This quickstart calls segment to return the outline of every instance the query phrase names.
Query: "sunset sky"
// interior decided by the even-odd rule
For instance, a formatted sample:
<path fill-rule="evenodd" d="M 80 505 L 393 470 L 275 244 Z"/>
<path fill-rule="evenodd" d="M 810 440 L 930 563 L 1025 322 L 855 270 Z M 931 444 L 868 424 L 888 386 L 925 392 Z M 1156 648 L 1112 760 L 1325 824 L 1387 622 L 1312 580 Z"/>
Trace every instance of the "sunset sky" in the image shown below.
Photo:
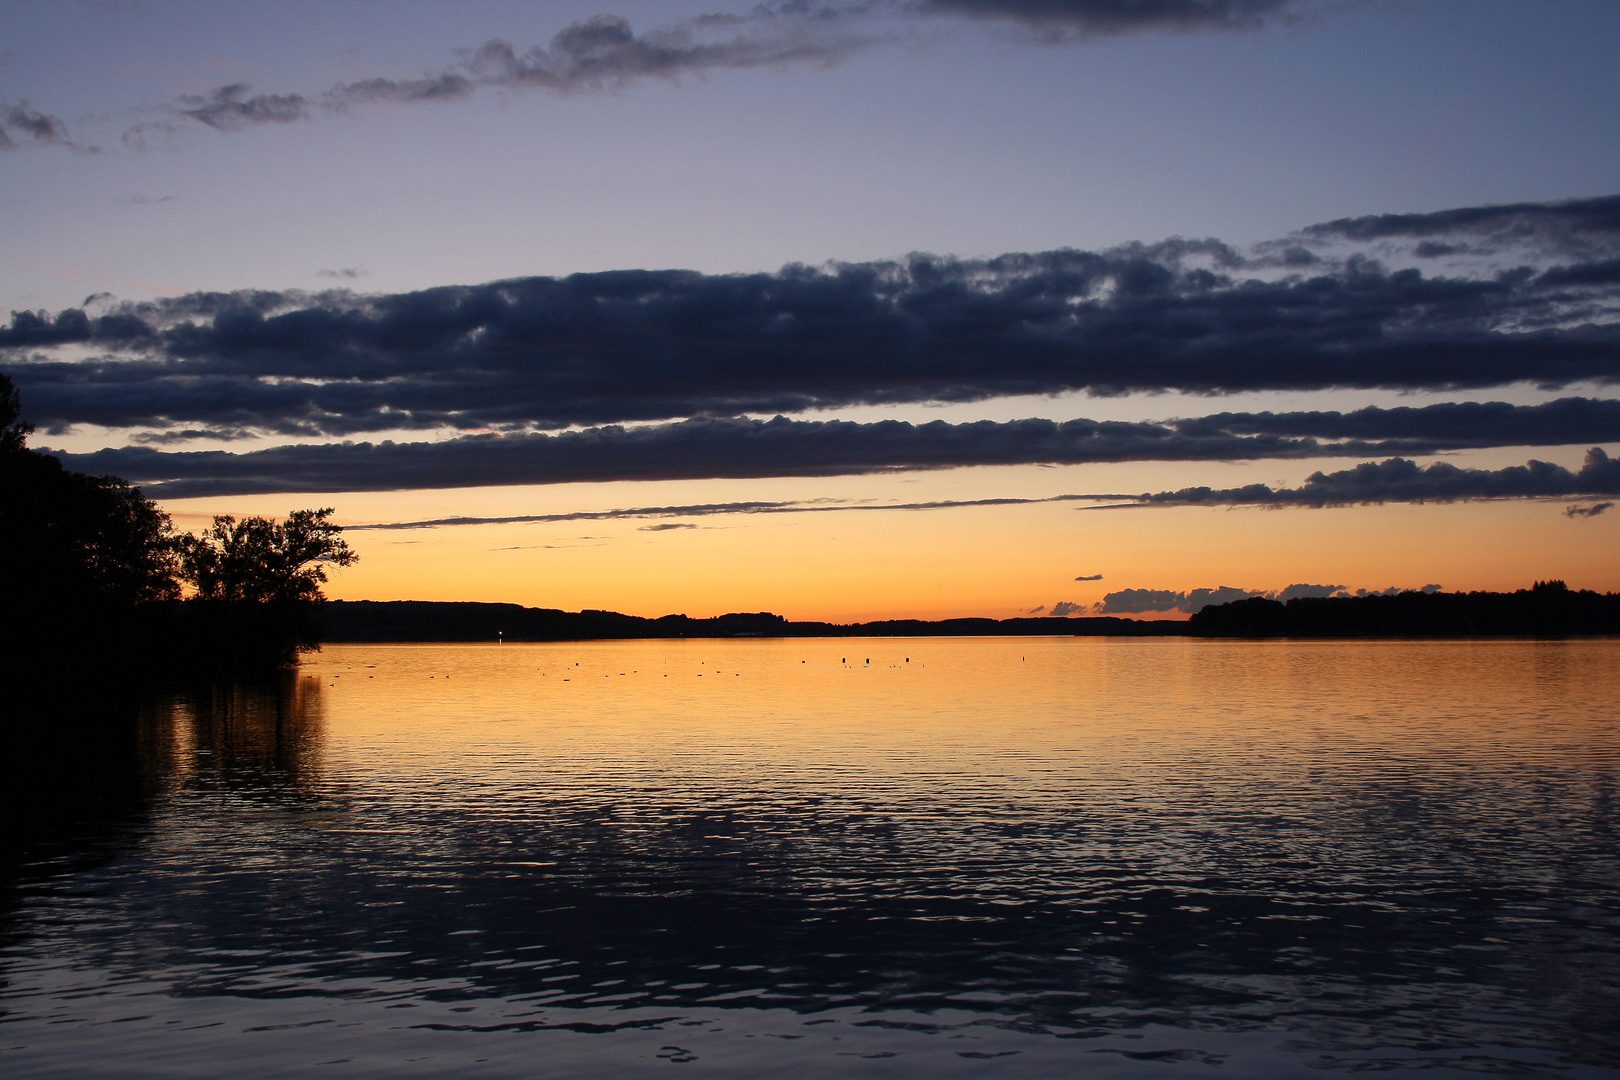
<path fill-rule="evenodd" d="M 193 531 L 210 518 L 332 505 L 360 559 L 327 589 L 336 598 L 504 601 L 652 616 L 770 610 L 800 620 L 1109 613 L 1169 617 L 1248 592 L 1520 588 L 1541 577 L 1620 590 L 1620 289 L 1620 4 L 1436 0 L 904 0 L 745 2 L 192 3 L 87 0 L 0 8 L 0 367 L 19 387 L 33 442 L 78 470 L 125 476 Z"/>

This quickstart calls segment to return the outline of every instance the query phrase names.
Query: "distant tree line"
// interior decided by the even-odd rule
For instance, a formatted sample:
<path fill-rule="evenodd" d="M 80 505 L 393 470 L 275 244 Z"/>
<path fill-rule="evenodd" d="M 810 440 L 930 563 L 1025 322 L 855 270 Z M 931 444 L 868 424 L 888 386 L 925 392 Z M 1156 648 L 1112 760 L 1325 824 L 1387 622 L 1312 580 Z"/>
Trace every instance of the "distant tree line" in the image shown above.
<path fill-rule="evenodd" d="M 94 477 L 65 469 L 56 458 L 27 448 L 31 426 L 20 422 L 20 400 L 11 380 L 0 373 L 0 625 L 5 664 L 18 676 L 68 672 L 101 677 L 139 670 L 279 665 L 319 640 L 315 614 L 328 566 L 348 566 L 356 560 L 326 509 L 294 511 L 287 519 L 217 517 L 200 536 L 176 532 L 168 515 L 117 476 Z"/>
<path fill-rule="evenodd" d="M 1425 593 L 1412 591 L 1391 595 L 1297 598 L 1284 602 L 1258 597 L 1207 607 L 1194 614 L 1186 625 L 1192 634 L 1215 637 L 1442 637 L 1599 635 L 1620 634 L 1620 594 L 1569 589 L 1563 580 L 1548 580 L 1514 592 Z"/>

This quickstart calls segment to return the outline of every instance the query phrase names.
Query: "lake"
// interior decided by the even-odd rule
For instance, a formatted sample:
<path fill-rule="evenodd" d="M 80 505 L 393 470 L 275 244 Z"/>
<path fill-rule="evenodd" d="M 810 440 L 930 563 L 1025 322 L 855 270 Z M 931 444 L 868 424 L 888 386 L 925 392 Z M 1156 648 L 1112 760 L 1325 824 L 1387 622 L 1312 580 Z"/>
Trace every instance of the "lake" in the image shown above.
<path fill-rule="evenodd" d="M 1620 1077 L 1620 641 L 1239 642 L 1184 639 L 886 638 L 329 646 L 278 684 L 217 686 L 145 700 L 126 740 L 57 776 L 42 766 L 40 795 L 81 811 L 11 845 L 0 898 L 0 1072 L 8 1077 L 541 1076 L 1019 1077 L 1320 1076 L 1326 1073 L 1423 1070 L 1427 1076 Z"/>

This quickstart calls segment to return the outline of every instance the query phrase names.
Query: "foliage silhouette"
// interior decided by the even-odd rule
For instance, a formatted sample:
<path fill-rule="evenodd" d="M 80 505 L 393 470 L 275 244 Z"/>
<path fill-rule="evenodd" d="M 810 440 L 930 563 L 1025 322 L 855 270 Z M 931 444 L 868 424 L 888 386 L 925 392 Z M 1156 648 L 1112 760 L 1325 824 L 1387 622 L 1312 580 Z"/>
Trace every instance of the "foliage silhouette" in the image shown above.
<path fill-rule="evenodd" d="M 180 576 L 195 589 L 198 598 L 205 601 L 232 603 L 314 603 L 322 599 L 320 586 L 327 581 L 326 564 L 346 568 L 358 559 L 339 535 L 341 528 L 329 522 L 332 508 L 293 511 L 284 523 L 253 516 L 239 521 L 230 516 L 218 516 L 201 536 L 182 535 L 177 542 Z"/>
<path fill-rule="evenodd" d="M 18 680 L 86 686 L 111 683 L 135 674 L 156 675 L 281 666 L 318 642 L 316 615 L 328 566 L 347 566 L 356 561 L 326 509 L 294 511 L 286 520 L 217 518 L 201 536 L 176 535 L 169 516 L 118 476 L 93 477 L 65 469 L 56 458 L 27 448 L 31 426 L 20 421 L 20 399 L 10 379 L 0 373 L 0 568 L 0 663 Z M 194 596 L 181 601 L 181 580 L 191 585 Z"/>
<path fill-rule="evenodd" d="M 65 605 L 133 605 L 177 598 L 171 520 L 138 490 L 115 476 L 93 477 L 64 469 L 56 458 L 26 449 L 29 425 L 18 423 L 18 397 L 9 379 L 0 374 L 0 537 L 0 559 L 7 570 L 0 578 L 0 595 L 9 611 L 33 613 Z"/>

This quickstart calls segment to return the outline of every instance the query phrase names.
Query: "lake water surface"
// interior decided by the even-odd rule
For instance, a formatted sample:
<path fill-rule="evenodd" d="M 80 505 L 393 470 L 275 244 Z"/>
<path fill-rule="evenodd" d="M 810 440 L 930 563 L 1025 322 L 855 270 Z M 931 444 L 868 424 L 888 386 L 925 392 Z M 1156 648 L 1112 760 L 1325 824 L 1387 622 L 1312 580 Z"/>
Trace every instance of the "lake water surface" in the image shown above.
<path fill-rule="evenodd" d="M 658 641 L 489 646 L 331 645 L 278 685 L 220 687 L 148 701 L 128 752 L 127 789 L 71 827 L 13 849 L 0 896 L 0 1072 L 9 1077 L 415 1076 L 1288 1077 L 1385 1070 L 1440 1076 L 1620 1077 L 1620 641 L 1242 642 L 1147 638 Z"/>

